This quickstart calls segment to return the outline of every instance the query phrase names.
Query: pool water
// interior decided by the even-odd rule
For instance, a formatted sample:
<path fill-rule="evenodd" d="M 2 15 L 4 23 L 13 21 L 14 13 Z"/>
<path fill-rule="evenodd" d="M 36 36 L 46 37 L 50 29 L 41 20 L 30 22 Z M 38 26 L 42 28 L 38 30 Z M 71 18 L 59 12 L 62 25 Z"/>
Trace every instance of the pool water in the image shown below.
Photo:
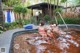
<path fill-rule="evenodd" d="M 41 37 L 40 37 L 38 33 L 28 33 L 22 34 L 18 36 L 15 37 L 13 41 L 13 48 L 12 46 L 13 50 L 12 49 L 13 53 L 80 53 L 80 32 L 78 31 L 79 32 L 75 31 L 71 31 L 69 34 L 63 35 L 58 37 L 54 39 L 49 39 L 50 40 L 50 44 L 44 39 Z M 47 39 L 49 38 L 45 38 Z"/>

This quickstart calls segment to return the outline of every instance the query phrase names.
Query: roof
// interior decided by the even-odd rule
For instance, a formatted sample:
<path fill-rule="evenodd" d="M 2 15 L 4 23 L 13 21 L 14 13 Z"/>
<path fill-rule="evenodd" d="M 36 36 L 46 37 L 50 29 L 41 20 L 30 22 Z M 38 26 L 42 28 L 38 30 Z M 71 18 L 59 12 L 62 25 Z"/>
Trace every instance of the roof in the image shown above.
<path fill-rule="evenodd" d="M 32 5 L 27 7 L 27 8 L 32 9 L 36 9 L 40 10 L 46 8 L 48 8 L 48 5 L 52 7 L 50 8 L 54 8 L 55 7 L 56 9 L 57 5 L 46 3 L 40 3 L 38 4 Z M 62 6 L 57 6 L 60 8 L 61 7 L 62 9 Z"/>

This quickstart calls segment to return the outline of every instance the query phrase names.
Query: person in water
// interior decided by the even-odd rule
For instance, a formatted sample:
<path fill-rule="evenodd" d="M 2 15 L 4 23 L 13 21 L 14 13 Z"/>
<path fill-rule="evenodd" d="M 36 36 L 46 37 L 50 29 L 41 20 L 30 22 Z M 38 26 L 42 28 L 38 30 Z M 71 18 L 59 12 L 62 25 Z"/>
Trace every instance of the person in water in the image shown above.
<path fill-rule="evenodd" d="M 57 24 L 53 24 L 52 26 L 53 28 L 53 32 L 57 32 L 55 33 L 60 34 L 60 30 Z"/>
<path fill-rule="evenodd" d="M 54 38 L 59 37 L 57 36 L 61 34 L 61 31 L 58 26 L 58 25 L 52 22 L 50 22 L 51 33 L 52 31 L 53 35 Z"/>
<path fill-rule="evenodd" d="M 39 25 L 38 30 L 39 34 L 43 37 L 42 38 L 48 42 L 48 44 L 51 44 L 48 36 L 46 27 L 44 26 L 44 22 L 42 20 Z"/>
<path fill-rule="evenodd" d="M 63 35 L 64 34 L 65 36 L 66 33 L 58 27 L 58 24 L 54 23 L 55 24 L 51 23 L 50 26 L 52 30 L 52 32 L 57 34 L 58 35 Z"/>
<path fill-rule="evenodd" d="M 52 31 L 51 23 L 47 28 L 47 33 L 48 37 L 53 38 L 54 38 L 54 33 Z"/>
<path fill-rule="evenodd" d="M 42 20 L 39 25 L 38 30 L 39 34 L 43 37 L 47 37 L 47 34 L 46 29 L 44 25 L 44 22 Z"/>

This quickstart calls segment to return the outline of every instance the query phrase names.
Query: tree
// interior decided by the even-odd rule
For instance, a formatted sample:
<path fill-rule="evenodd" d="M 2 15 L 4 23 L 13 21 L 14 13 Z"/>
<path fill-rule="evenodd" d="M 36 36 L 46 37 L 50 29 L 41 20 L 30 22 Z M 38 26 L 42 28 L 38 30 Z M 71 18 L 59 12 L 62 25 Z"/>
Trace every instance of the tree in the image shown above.
<path fill-rule="evenodd" d="M 1 28 L 4 27 L 4 21 L 2 9 L 2 1 L 0 0 L 0 24 Z"/>
<path fill-rule="evenodd" d="M 59 1 L 62 3 L 66 3 L 66 8 L 67 6 L 67 0 L 63 0 Z M 67 8 L 66 11 L 67 13 Z"/>
<path fill-rule="evenodd" d="M 25 19 L 24 20 L 25 14 L 27 11 L 26 7 L 25 7 L 21 5 L 15 5 L 13 8 L 14 12 L 18 13 L 19 14 L 19 21 L 18 21 L 22 26 L 23 24 L 23 22 Z M 23 17 L 20 16 L 21 14 L 22 12 Z"/>
<path fill-rule="evenodd" d="M 21 13 L 23 14 L 23 19 L 25 17 L 25 13 L 27 13 L 27 11 L 26 7 L 22 7 Z"/>
<path fill-rule="evenodd" d="M 59 0 L 57 0 L 57 7 L 58 9 L 59 1 Z"/>
<path fill-rule="evenodd" d="M 19 13 L 19 17 L 22 9 L 22 6 L 20 5 L 15 5 L 13 8 L 14 12 Z"/>
<path fill-rule="evenodd" d="M 68 0 L 62 0 L 59 2 L 64 3 Z"/>
<path fill-rule="evenodd" d="M 21 2 L 21 0 L 2 0 L 4 4 L 11 7 L 15 5 L 16 4 L 20 4 Z"/>
<path fill-rule="evenodd" d="M 26 7 L 25 7 L 21 5 L 15 5 L 13 8 L 13 10 L 17 13 L 19 13 L 19 17 L 22 12 L 23 15 L 23 19 L 25 16 L 25 14 L 27 11 Z M 21 17 L 20 16 L 20 18 L 21 18 Z"/>
<path fill-rule="evenodd" d="M 80 0 L 74 0 L 74 1 L 76 5 L 80 5 Z"/>
<path fill-rule="evenodd" d="M 52 15 L 51 14 L 52 10 L 51 5 L 54 1 L 55 0 L 43 0 L 48 2 L 46 3 L 50 3 L 48 5 L 48 9 L 50 17 L 51 19 Z"/>

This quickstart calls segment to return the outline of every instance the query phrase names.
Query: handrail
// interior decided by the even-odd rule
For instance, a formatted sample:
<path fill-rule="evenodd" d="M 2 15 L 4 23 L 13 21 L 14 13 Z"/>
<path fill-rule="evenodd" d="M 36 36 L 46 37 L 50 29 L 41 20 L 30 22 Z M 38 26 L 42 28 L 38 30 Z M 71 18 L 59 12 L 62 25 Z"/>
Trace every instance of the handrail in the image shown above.
<path fill-rule="evenodd" d="M 58 22 L 56 16 L 54 17 L 57 24 L 58 24 Z"/>
<path fill-rule="evenodd" d="M 61 12 L 57 12 L 65 25 L 67 30 L 68 30 L 68 27 L 65 22 L 60 13 Z"/>

